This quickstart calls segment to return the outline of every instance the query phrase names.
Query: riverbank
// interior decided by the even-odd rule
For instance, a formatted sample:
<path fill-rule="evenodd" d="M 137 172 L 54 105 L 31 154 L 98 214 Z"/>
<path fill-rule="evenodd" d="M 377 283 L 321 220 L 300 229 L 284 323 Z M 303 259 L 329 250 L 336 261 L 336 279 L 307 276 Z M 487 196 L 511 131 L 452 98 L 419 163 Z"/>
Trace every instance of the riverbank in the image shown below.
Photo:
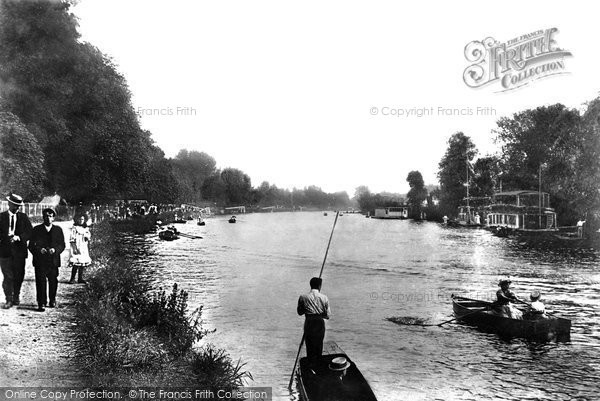
<path fill-rule="evenodd" d="M 243 370 L 244 365 L 233 361 L 226 352 L 209 345 L 199 348 L 194 344 L 210 332 L 202 329 L 201 307 L 189 312 L 187 305 L 187 293 L 174 286 L 170 292 L 159 292 L 149 283 L 146 272 L 132 266 L 120 248 L 117 239 L 122 235 L 107 221 L 93 227 L 90 248 L 94 262 L 86 273 L 87 285 L 69 285 L 70 270 L 67 266 L 68 251 L 63 253 L 57 298 L 57 308 L 47 308 L 45 313 L 35 311 L 35 281 L 30 259 L 23 288 L 20 306 L 0 311 L 0 341 L 4 346 L 0 351 L 0 386 L 92 386 L 96 387 L 137 386 L 192 387 L 216 391 L 236 389 L 252 376 Z M 60 223 L 67 237 L 71 223 Z M 139 221 L 142 226 L 150 226 L 147 222 Z"/>

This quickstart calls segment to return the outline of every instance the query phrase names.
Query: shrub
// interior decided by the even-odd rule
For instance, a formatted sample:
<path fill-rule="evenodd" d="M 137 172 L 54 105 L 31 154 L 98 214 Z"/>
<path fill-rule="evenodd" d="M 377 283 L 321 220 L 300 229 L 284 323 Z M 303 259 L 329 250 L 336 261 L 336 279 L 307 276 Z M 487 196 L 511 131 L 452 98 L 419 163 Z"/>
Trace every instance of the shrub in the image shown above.
<path fill-rule="evenodd" d="M 232 360 L 225 350 L 216 348 L 211 344 L 208 345 L 197 351 L 192 355 L 191 366 L 193 373 L 197 376 L 199 381 L 198 385 L 216 392 L 220 389 L 228 391 L 243 386 L 245 379 L 253 379 L 251 374 L 247 371 L 242 370 L 245 365 L 239 360 L 234 364 Z"/>
<path fill-rule="evenodd" d="M 187 312 L 188 308 L 188 292 L 178 289 L 177 284 L 174 284 L 171 292 L 168 296 L 163 289 L 146 300 L 146 301 L 139 309 L 139 314 L 136 320 L 138 327 L 152 327 L 155 329 L 157 336 L 168 344 L 170 350 L 174 355 L 179 356 L 187 354 L 191 349 L 195 342 L 200 340 L 209 332 L 203 329 L 201 317 L 202 311 L 202 307 L 198 308 L 188 316 Z"/>

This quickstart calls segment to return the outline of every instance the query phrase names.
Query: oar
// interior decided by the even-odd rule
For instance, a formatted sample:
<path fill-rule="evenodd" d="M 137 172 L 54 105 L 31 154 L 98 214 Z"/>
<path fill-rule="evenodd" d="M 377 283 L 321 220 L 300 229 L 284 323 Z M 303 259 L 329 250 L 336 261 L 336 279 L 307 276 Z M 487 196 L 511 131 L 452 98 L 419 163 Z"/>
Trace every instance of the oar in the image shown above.
<path fill-rule="evenodd" d="M 442 322 L 438 324 L 427 324 L 421 325 L 425 327 L 433 326 L 437 326 L 441 327 L 444 324 L 460 319 L 464 318 L 464 317 L 479 313 L 489 309 L 491 307 L 489 306 L 484 307 L 486 308 L 479 309 L 477 310 L 461 316 L 456 317 L 452 319 Z"/>
<path fill-rule="evenodd" d="M 192 239 L 203 239 L 203 237 L 201 236 L 197 236 L 183 233 L 179 232 L 175 234 Z"/>
<path fill-rule="evenodd" d="M 387 320 L 391 321 L 397 324 L 408 325 L 427 327 L 439 326 L 440 327 L 444 324 L 454 321 L 458 319 L 461 319 L 467 316 L 482 312 L 489 309 L 490 307 L 491 306 L 487 306 L 484 308 L 476 310 L 464 315 L 460 316 L 454 318 L 440 323 L 434 324 L 426 324 L 414 322 L 409 322 L 398 320 L 394 318 L 387 318 Z"/>
<path fill-rule="evenodd" d="M 339 211 L 337 211 L 328 243 L 325 254 L 321 269 L 319 274 L 319 278 L 321 278 L 327 257 L 337 220 L 339 215 Z M 288 389 L 291 389 L 296 368 L 298 360 L 301 350 L 303 344 L 305 340 L 305 335 L 303 331 L 303 335 L 300 342 L 294 365 L 289 382 Z"/>

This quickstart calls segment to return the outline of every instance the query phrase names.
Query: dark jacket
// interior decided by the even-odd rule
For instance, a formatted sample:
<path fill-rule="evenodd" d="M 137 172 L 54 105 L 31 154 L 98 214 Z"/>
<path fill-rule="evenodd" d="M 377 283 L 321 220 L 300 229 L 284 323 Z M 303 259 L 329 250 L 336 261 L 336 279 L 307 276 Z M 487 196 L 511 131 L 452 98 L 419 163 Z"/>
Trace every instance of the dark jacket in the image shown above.
<path fill-rule="evenodd" d="M 19 257 L 24 259 L 28 257 L 27 250 L 27 241 L 31 238 L 32 232 L 32 226 L 28 216 L 24 213 L 20 212 L 16 212 L 17 218 L 15 230 L 15 235 L 20 236 L 20 241 L 12 243 L 8 235 L 10 222 L 8 211 L 0 212 L 0 257 Z"/>
<path fill-rule="evenodd" d="M 34 267 L 59 267 L 61 264 L 60 254 L 65 250 L 65 244 L 63 232 L 61 228 L 53 224 L 49 233 L 43 224 L 37 225 L 39 226 L 34 227 L 29 245 L 29 249 L 33 256 L 33 263 Z M 53 255 L 41 253 L 42 248 L 54 248 L 55 252 Z"/>

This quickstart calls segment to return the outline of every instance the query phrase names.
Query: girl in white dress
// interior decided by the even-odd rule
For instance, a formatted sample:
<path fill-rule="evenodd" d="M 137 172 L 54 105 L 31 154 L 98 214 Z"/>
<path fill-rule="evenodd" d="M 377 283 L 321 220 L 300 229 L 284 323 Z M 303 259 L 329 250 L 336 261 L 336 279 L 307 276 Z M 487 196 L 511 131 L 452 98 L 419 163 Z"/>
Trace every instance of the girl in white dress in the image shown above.
<path fill-rule="evenodd" d="M 89 254 L 89 249 L 88 245 L 91 235 L 86 223 L 86 219 L 85 215 L 80 215 L 75 217 L 73 226 L 71 231 L 70 244 L 71 255 L 69 261 L 72 268 L 71 275 L 70 284 L 74 284 L 76 275 L 78 272 L 78 283 L 85 283 L 83 276 L 84 270 L 86 266 L 90 265 L 91 261 Z"/>

